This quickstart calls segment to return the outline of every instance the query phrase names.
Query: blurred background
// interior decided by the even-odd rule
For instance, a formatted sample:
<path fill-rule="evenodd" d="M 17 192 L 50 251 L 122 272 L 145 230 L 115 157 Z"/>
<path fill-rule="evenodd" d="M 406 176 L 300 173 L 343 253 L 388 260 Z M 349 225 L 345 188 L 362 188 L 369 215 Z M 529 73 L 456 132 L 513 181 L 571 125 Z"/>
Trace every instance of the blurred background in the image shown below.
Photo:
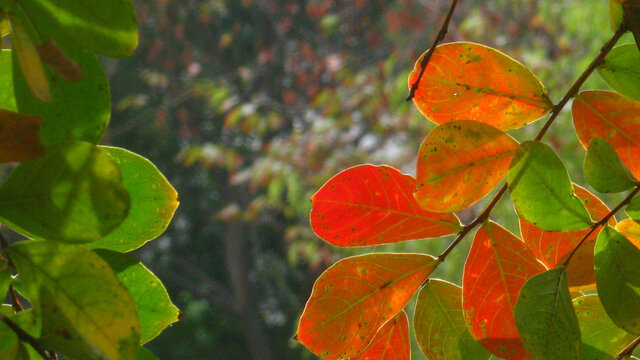
<path fill-rule="evenodd" d="M 167 233 L 135 252 L 163 281 L 185 316 L 148 346 L 162 359 L 255 359 L 266 360 L 313 359 L 313 355 L 292 339 L 300 314 L 316 277 L 327 267 L 343 256 L 375 251 L 421 252 L 438 255 L 453 238 L 428 239 L 372 248 L 338 249 L 323 242 L 311 232 L 308 222 L 311 195 L 336 172 L 361 163 L 388 164 L 415 176 L 415 157 L 420 143 L 434 125 L 420 115 L 411 103 L 406 103 L 408 75 L 417 57 L 429 47 L 449 8 L 450 0 L 147 0 L 136 2 L 140 32 L 140 46 L 131 58 L 104 61 L 111 82 L 114 111 L 104 143 L 127 148 L 152 160 L 179 192 L 181 204 Z M 527 65 L 548 88 L 551 98 L 557 103 L 611 35 L 607 0 L 580 1 L 468 0 L 459 3 L 445 41 L 472 41 L 494 47 Z M 545 138 L 565 160 L 575 183 L 584 184 L 581 173 L 584 152 L 578 143 L 566 110 Z M 470 235 L 433 275 L 459 284 Z M 491 218 L 519 234 L 511 203 L 504 199 Z M 510 133 L 519 140 L 531 139 L 543 123 L 539 122 Z M 486 200 L 458 214 L 464 223 L 474 218 Z M 607 88 L 595 73 L 583 88 Z M 416 347 L 412 358 L 424 358 Z M 622 42 L 631 42 L 627 34 Z"/>

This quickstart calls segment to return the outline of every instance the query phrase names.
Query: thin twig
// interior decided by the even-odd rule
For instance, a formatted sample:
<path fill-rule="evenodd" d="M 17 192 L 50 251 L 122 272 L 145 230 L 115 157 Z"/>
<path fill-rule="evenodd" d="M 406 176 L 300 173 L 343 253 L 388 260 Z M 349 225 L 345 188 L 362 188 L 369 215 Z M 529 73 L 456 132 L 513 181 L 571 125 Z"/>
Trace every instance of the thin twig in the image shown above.
<path fill-rule="evenodd" d="M 623 350 L 615 359 L 616 360 L 620 360 L 624 358 L 624 357 L 628 355 L 632 355 L 633 352 L 638 345 L 640 345 L 640 337 L 638 337 Z"/>
<path fill-rule="evenodd" d="M 52 359 L 45 348 L 43 348 L 36 338 L 35 338 L 21 328 L 15 323 L 10 319 L 4 315 L 0 315 L 2 320 L 8 327 L 12 329 L 17 336 L 23 341 L 28 343 L 45 359 L 50 360 Z"/>
<path fill-rule="evenodd" d="M 411 101 L 414 97 L 419 85 L 421 79 L 426 69 L 428 63 L 434 51 L 437 46 L 444 38 L 448 30 L 449 24 L 455 10 L 458 0 L 453 0 L 450 8 L 446 18 L 439 31 L 431 47 L 428 52 L 424 56 L 420 64 L 421 68 L 418 77 L 412 85 L 408 96 L 405 101 Z"/>

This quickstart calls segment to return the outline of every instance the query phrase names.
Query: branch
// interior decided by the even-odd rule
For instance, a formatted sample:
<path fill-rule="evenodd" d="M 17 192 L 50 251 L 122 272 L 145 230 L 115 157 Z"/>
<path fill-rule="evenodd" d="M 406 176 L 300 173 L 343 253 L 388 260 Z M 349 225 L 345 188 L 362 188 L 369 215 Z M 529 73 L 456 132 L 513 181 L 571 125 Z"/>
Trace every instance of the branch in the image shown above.
<path fill-rule="evenodd" d="M 408 96 L 405 101 L 411 101 L 414 97 L 419 85 L 419 83 L 426 69 L 428 63 L 434 51 L 437 46 L 444 38 L 448 30 L 449 24 L 455 10 L 458 0 L 453 0 L 450 8 L 446 18 L 439 31 L 430 49 L 425 55 L 422 60 L 420 64 L 421 68 L 420 72 L 416 80 L 412 85 Z"/>
<path fill-rule="evenodd" d="M 9 318 L 4 315 L 0 314 L 4 323 L 17 335 L 19 339 L 28 343 L 39 353 L 41 357 L 47 360 L 51 360 L 52 358 L 47 350 L 43 348 L 36 338 L 35 338 L 21 328 Z"/>
<path fill-rule="evenodd" d="M 616 360 L 621 360 L 626 356 L 630 356 L 638 345 L 640 344 L 640 337 L 638 337 L 621 352 L 615 359 Z"/>

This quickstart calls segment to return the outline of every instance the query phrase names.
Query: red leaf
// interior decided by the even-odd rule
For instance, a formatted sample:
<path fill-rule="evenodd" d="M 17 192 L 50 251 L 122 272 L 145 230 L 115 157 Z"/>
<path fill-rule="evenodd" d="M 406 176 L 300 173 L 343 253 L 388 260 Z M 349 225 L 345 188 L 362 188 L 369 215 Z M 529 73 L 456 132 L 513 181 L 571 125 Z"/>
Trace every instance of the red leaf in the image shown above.
<path fill-rule="evenodd" d="M 0 163 L 33 160 L 43 155 L 44 149 L 39 136 L 40 125 L 43 117 L 32 115 L 19 114 L 11 111 L 0 109 Z"/>
<path fill-rule="evenodd" d="M 351 360 L 411 360 L 408 319 L 405 312 L 401 311 L 392 319 L 387 322 L 377 333 L 372 341 L 366 349 L 357 355 L 352 357 Z"/>

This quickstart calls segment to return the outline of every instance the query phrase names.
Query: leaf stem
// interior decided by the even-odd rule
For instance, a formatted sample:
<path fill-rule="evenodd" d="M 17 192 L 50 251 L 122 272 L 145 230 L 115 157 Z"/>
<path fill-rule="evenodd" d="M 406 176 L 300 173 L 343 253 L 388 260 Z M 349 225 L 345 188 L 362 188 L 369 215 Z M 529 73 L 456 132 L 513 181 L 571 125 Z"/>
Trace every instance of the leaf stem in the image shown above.
<path fill-rule="evenodd" d="M 53 358 L 49 354 L 47 350 L 42 347 L 38 340 L 21 328 L 9 318 L 4 315 L 0 314 L 2 316 L 2 320 L 21 340 L 26 342 L 30 344 L 44 359 L 50 360 Z"/>
<path fill-rule="evenodd" d="M 615 359 L 616 360 L 622 360 L 625 356 L 632 355 L 633 352 L 638 345 L 640 345 L 640 337 L 638 337 L 623 350 Z"/>
<path fill-rule="evenodd" d="M 420 64 L 421 68 L 418 77 L 412 85 L 408 96 L 405 101 L 411 101 L 414 97 L 419 85 L 421 79 L 426 69 L 428 63 L 434 51 L 437 46 L 444 38 L 448 30 L 448 27 L 458 2 L 458 0 L 453 0 L 450 8 L 446 18 L 439 31 L 432 45 L 429 50 L 422 59 Z"/>

